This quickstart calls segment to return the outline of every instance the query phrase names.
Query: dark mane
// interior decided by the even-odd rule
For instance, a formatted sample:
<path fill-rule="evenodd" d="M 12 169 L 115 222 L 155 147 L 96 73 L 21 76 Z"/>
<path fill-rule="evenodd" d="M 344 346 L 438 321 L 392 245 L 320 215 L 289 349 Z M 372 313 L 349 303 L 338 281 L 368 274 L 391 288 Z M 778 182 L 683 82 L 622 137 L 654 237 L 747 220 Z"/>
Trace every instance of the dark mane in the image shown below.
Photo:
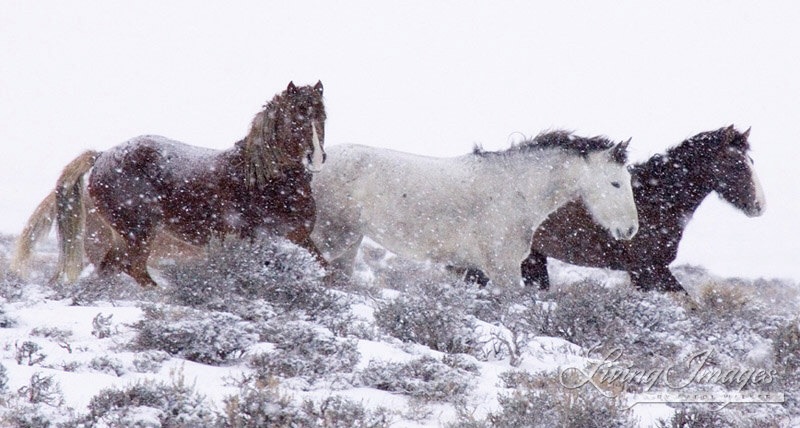
<path fill-rule="evenodd" d="M 579 155 L 586 158 L 590 153 L 610 149 L 614 146 L 614 142 L 603 136 L 585 137 L 576 135 L 572 132 L 561 130 L 547 132 L 541 133 L 532 139 L 527 139 L 513 145 L 508 149 L 502 151 L 492 152 L 483 150 L 480 146 L 476 146 L 473 150 L 473 154 L 480 156 L 485 156 L 499 154 L 499 155 L 548 149 L 559 149 L 566 152 Z M 627 152 L 624 147 L 620 150 L 615 150 L 613 153 L 615 161 L 621 164 L 627 163 Z"/>
<path fill-rule="evenodd" d="M 657 172 L 669 163 L 689 166 L 701 162 L 707 162 L 719 153 L 721 145 L 726 143 L 731 147 L 746 153 L 750 148 L 748 138 L 749 130 L 743 133 L 738 131 L 732 125 L 728 127 L 723 127 L 713 131 L 701 132 L 668 149 L 664 154 L 656 154 L 644 163 L 634 166 L 635 170 Z M 674 176 L 673 172 L 669 171 L 664 174 Z M 680 179 L 680 173 L 676 179 Z"/>
<path fill-rule="evenodd" d="M 749 143 L 746 136 L 739 132 L 732 125 L 729 127 L 724 127 L 713 131 L 703 132 L 687 139 L 680 144 L 667 150 L 666 154 L 666 158 L 686 160 L 698 157 L 709 159 L 708 153 L 717 153 L 721 145 L 726 143 L 735 148 L 744 151 L 749 150 Z"/>

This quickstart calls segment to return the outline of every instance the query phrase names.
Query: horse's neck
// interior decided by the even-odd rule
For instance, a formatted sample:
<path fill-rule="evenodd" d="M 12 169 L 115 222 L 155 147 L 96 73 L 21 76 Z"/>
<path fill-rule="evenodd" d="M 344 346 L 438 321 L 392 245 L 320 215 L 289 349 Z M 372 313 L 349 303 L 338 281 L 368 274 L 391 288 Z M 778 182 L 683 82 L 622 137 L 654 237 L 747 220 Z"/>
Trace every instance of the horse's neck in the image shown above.
<path fill-rule="evenodd" d="M 639 192 L 642 197 L 637 202 L 651 205 L 651 209 L 661 213 L 661 217 L 673 218 L 681 222 L 695 211 L 706 197 L 713 191 L 714 184 L 712 174 L 704 174 L 702 169 L 705 165 L 699 162 L 692 165 L 661 155 L 656 155 L 646 163 L 635 166 L 632 174 L 634 182 L 641 188 Z"/>
<path fill-rule="evenodd" d="M 581 166 L 576 157 L 564 154 L 559 151 L 543 150 L 543 151 L 509 160 L 503 174 L 505 181 L 503 185 L 513 187 L 515 192 L 524 200 L 526 222 L 532 222 L 531 227 L 535 227 L 550 214 L 568 202 L 578 197 L 578 191 L 577 184 Z"/>

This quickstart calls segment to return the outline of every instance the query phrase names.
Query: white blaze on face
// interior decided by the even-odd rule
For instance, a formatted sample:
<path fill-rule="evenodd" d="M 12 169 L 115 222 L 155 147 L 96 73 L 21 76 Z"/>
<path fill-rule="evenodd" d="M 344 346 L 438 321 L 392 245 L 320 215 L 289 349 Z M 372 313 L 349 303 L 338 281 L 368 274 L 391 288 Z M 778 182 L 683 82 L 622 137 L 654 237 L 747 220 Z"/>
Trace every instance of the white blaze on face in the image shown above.
<path fill-rule="evenodd" d="M 746 213 L 750 216 L 758 216 L 762 215 L 765 211 L 766 207 L 766 201 L 763 189 L 759 179 L 753 167 L 752 163 L 748 163 L 748 167 L 750 171 L 752 183 L 753 187 L 754 185 L 756 204 L 756 209 L 751 213 Z"/>
<path fill-rule="evenodd" d="M 309 171 L 314 172 L 319 172 L 322 168 L 324 160 L 324 154 L 316 127 L 316 123 L 312 123 L 312 143 L 313 151 L 311 155 L 311 162 L 308 166 Z"/>

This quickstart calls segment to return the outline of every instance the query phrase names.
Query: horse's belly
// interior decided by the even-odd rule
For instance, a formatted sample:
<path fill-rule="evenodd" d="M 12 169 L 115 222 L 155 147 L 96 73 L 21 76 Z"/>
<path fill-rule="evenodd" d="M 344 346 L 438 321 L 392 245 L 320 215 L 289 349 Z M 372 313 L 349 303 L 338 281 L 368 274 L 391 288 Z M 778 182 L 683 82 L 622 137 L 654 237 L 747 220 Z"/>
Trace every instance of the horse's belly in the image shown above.
<path fill-rule="evenodd" d="M 437 222 L 411 222 L 412 219 L 420 220 L 425 217 L 409 215 L 391 222 L 391 216 L 376 219 L 368 223 L 364 234 L 394 253 L 405 257 L 444 263 L 466 262 L 466 259 L 472 259 L 469 254 L 474 245 L 468 242 L 471 235 L 466 229 L 461 221 L 454 219 Z"/>

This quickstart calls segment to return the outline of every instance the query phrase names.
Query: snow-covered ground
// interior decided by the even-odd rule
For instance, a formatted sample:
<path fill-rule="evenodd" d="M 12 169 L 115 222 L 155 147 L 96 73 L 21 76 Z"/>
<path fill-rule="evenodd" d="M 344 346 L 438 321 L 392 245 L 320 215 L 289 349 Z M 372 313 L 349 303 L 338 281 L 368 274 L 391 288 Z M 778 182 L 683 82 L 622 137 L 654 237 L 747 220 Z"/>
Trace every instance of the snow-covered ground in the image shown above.
<path fill-rule="evenodd" d="M 562 373 L 586 374 L 616 348 L 623 354 L 620 362 L 630 368 L 680 367 L 693 352 L 712 349 L 714 367 L 762 370 L 772 379 L 750 380 L 744 391 L 785 392 L 787 404 L 731 404 L 718 413 L 703 407 L 678 416 L 745 426 L 759 418 L 785 427 L 800 423 L 797 371 L 800 361 L 797 313 L 800 303 L 797 284 L 785 281 L 717 279 L 698 267 L 682 266 L 673 269 L 692 297 L 632 291 L 623 273 L 551 263 L 554 290 L 530 296 L 527 292 L 493 292 L 462 283 L 436 266 L 400 259 L 369 243 L 360 254 L 356 283 L 339 283 L 330 289 L 320 284 L 297 293 L 299 303 L 287 300 L 251 306 L 193 296 L 177 298 L 175 283 L 154 291 L 143 291 L 125 277 L 109 282 L 94 281 L 90 271 L 76 287 L 47 286 L 55 262 L 52 242 L 39 248 L 31 279 L 22 283 L 6 272 L 11 238 L 5 235 L 0 246 L 0 326 L 0 358 L 7 380 L 0 374 L 0 412 L 6 425 L 37 420 L 79 426 L 260 426 L 254 415 L 272 415 L 271 424 L 303 426 L 505 426 L 598 423 L 622 420 L 633 426 L 654 426 L 659 419 L 669 420 L 684 405 L 638 404 L 627 411 L 631 394 L 645 391 L 635 380 L 607 387 L 617 400 L 600 396 L 591 385 L 569 390 Z M 290 277 L 293 268 L 306 275 L 305 266 L 284 266 L 267 279 L 270 284 L 316 282 L 315 277 Z M 738 390 L 727 383 L 697 381 L 677 391 Z M 178 401 L 159 405 L 157 390 Z M 335 299 L 317 302 L 314 292 Z M 666 390 L 662 379 L 650 391 Z M 278 300 L 290 294 L 270 294 Z"/>

